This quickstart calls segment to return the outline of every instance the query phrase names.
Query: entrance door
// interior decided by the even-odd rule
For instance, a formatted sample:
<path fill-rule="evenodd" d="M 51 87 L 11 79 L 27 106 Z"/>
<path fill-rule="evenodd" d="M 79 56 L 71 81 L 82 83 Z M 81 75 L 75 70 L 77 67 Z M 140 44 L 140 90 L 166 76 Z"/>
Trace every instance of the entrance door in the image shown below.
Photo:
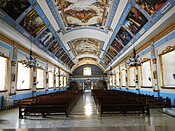
<path fill-rule="evenodd" d="M 84 90 L 91 90 L 91 80 L 88 79 L 84 81 Z"/>

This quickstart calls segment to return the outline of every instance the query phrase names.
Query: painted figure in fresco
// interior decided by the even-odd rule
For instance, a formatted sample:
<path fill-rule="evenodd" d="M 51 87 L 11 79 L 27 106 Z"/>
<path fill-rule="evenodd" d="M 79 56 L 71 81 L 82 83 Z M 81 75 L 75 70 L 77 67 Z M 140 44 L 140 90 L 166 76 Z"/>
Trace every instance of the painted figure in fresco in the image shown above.
<path fill-rule="evenodd" d="M 142 9 L 143 9 L 151 16 L 153 16 L 157 10 L 158 11 L 167 1 L 168 0 L 136 0 L 136 3 L 140 5 Z"/>
<path fill-rule="evenodd" d="M 39 36 L 38 41 L 40 42 L 45 46 L 47 46 L 48 42 L 53 38 L 53 36 L 49 29 L 47 29 Z"/>
<path fill-rule="evenodd" d="M 23 19 L 20 23 L 21 26 L 26 30 L 33 36 L 36 37 L 41 31 L 42 30 L 44 29 L 46 25 L 45 24 L 39 16 L 34 9 L 28 13 Z"/>
<path fill-rule="evenodd" d="M 11 17 L 15 20 L 30 6 L 30 2 L 29 4 L 28 0 L 0 0 L 0 8 L 3 10 Z"/>
<path fill-rule="evenodd" d="M 132 36 L 123 28 L 121 28 L 117 34 L 117 36 L 116 36 L 119 41 L 121 41 L 122 44 L 125 45 L 132 39 Z"/>
<path fill-rule="evenodd" d="M 132 7 L 129 13 L 124 22 L 124 24 L 134 35 L 137 34 L 138 31 L 146 24 L 147 20 L 145 16 L 137 9 L 134 7 Z"/>
<path fill-rule="evenodd" d="M 117 52 L 121 51 L 123 48 L 123 46 L 116 40 L 114 40 L 111 45 Z"/>
<path fill-rule="evenodd" d="M 104 11 L 105 11 L 106 7 L 104 3 L 104 0 L 61 0 L 59 1 L 61 5 L 65 16 L 67 20 L 68 24 L 83 25 L 88 25 L 102 23 L 102 19 Z"/>

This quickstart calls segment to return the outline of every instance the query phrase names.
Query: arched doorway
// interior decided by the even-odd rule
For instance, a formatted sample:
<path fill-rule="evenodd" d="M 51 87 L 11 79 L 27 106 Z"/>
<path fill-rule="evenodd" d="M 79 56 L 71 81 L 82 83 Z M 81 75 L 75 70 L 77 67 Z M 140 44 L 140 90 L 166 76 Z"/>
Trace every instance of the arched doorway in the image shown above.
<path fill-rule="evenodd" d="M 91 90 L 92 88 L 92 81 L 90 79 L 86 79 L 83 83 L 83 89 L 86 90 Z"/>
<path fill-rule="evenodd" d="M 78 83 L 76 81 L 72 81 L 71 83 L 70 81 L 69 90 L 78 90 L 79 86 L 78 88 Z"/>

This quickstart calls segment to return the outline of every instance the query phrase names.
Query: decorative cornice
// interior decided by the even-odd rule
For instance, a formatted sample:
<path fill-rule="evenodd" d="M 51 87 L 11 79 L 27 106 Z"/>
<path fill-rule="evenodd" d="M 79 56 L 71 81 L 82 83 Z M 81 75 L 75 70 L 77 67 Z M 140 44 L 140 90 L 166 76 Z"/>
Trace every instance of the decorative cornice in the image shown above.
<path fill-rule="evenodd" d="M 150 58 L 142 58 L 140 59 L 141 63 L 142 63 L 146 62 L 150 60 Z"/>
<path fill-rule="evenodd" d="M 169 26 L 169 27 L 159 34 L 153 39 L 153 42 L 155 42 L 159 40 L 171 32 L 175 30 L 175 23 L 173 23 L 173 24 Z"/>
<path fill-rule="evenodd" d="M 169 46 L 164 50 L 162 51 L 161 55 L 168 53 L 174 50 L 175 50 L 175 45 L 173 46 Z"/>
<path fill-rule="evenodd" d="M 0 52 L 0 56 L 3 56 L 4 58 L 4 53 Z"/>
<path fill-rule="evenodd" d="M 30 53 L 30 51 L 19 44 L 11 40 L 5 36 L 1 34 L 0 35 L 0 40 L 7 44 L 11 46 L 16 46 L 16 48 L 28 54 Z M 56 65 L 50 62 L 42 57 L 41 57 L 38 55 L 34 53 L 33 53 L 36 57 L 37 59 L 47 63 L 57 68 L 61 68 Z M 66 72 L 65 69 L 64 71 Z"/>

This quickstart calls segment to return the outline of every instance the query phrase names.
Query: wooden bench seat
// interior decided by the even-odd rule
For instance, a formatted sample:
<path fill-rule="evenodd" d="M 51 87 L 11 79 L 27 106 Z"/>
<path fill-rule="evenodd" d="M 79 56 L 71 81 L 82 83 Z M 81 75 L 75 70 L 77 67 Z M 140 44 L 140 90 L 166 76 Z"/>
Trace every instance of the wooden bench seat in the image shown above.
<path fill-rule="evenodd" d="M 122 94 L 121 92 L 117 93 L 117 91 L 109 91 L 99 90 L 101 91 L 96 90 L 91 92 L 94 98 L 96 104 L 99 112 L 101 116 L 104 114 L 112 114 L 114 113 L 127 115 L 125 114 L 145 114 L 149 116 L 150 114 L 149 106 L 148 104 L 140 103 L 133 97 L 131 97 L 128 95 Z"/>
<path fill-rule="evenodd" d="M 75 92 L 65 92 L 60 95 L 61 94 L 55 94 L 51 96 L 50 95 L 46 96 L 41 96 L 33 98 L 25 99 L 26 100 L 21 100 L 18 102 L 19 110 L 19 118 L 24 118 L 22 117 L 30 115 L 32 114 L 38 116 L 38 114 L 40 114 L 44 117 L 53 113 L 61 114 L 65 114 L 67 118 L 69 114 L 72 109 L 75 105 L 79 99 L 82 93 L 82 91 L 79 91 Z"/>

